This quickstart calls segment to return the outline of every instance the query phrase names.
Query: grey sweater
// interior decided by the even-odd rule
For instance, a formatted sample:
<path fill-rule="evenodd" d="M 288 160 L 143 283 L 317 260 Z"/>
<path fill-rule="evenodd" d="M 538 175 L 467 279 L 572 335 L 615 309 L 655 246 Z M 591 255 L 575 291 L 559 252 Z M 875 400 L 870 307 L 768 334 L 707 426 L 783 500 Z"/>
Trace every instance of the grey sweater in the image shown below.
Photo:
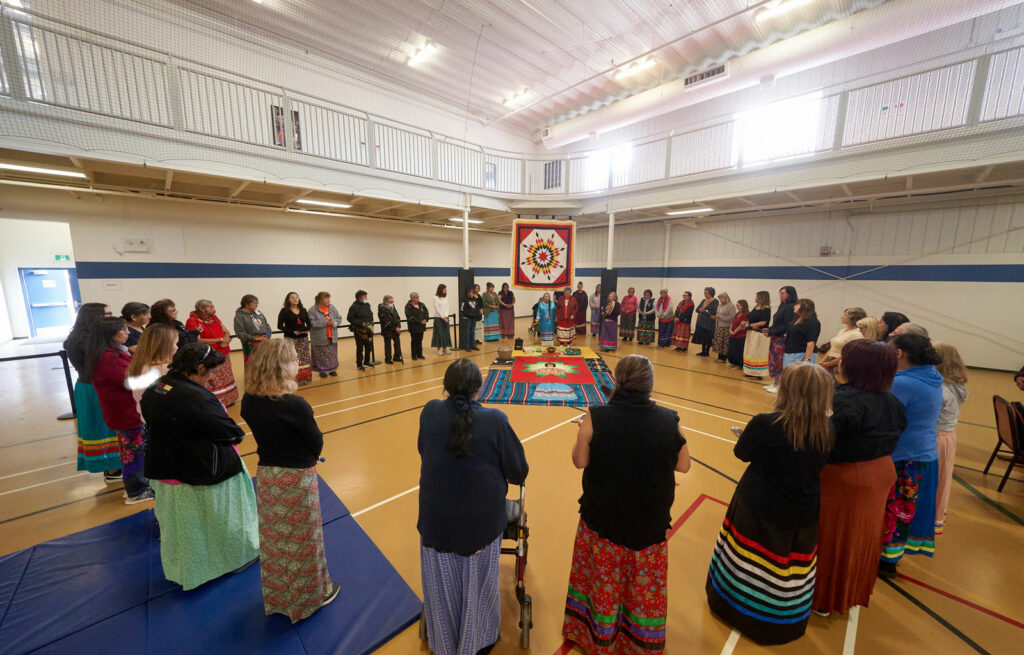
<path fill-rule="evenodd" d="M 323 346 L 332 343 L 336 343 L 338 339 L 339 326 L 343 324 L 343 320 L 335 306 L 330 303 L 328 311 L 328 317 L 325 317 L 317 304 L 307 310 L 311 327 L 310 332 L 310 341 L 311 345 Z M 327 332 L 328 320 L 332 326 L 331 337 L 328 339 Z"/>
<path fill-rule="evenodd" d="M 946 432 L 954 431 L 958 420 L 961 405 L 966 401 L 968 394 L 967 389 L 961 384 L 957 383 L 943 382 L 942 389 L 942 404 L 937 423 L 937 431 Z"/>

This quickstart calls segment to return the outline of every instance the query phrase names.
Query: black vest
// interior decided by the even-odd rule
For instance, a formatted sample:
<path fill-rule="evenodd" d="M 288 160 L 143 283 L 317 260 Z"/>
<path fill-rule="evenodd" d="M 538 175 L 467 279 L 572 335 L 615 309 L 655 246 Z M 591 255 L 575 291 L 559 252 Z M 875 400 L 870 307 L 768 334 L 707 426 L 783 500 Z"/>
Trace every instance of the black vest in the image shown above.
<path fill-rule="evenodd" d="M 641 550 L 665 540 L 671 522 L 670 509 L 674 499 L 675 483 L 674 471 L 680 449 L 686 442 L 679 434 L 677 413 L 659 406 L 645 398 L 626 397 L 612 400 L 608 405 L 590 407 L 594 433 L 590 445 L 590 461 L 584 471 L 580 513 L 587 526 L 603 538 L 634 550 Z"/>

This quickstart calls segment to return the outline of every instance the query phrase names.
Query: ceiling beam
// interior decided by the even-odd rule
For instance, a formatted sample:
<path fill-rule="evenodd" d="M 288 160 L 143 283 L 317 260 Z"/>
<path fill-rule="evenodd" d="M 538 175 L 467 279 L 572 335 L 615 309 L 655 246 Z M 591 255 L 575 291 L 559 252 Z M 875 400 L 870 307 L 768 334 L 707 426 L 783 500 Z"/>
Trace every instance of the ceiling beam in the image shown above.
<path fill-rule="evenodd" d="M 994 169 L 996 165 L 988 165 L 981 170 L 975 179 L 975 183 L 980 183 L 985 181 Z"/>
<path fill-rule="evenodd" d="M 793 200 L 797 202 L 803 202 L 803 200 L 792 191 L 786 190 L 788 191 L 784 191 L 785 195 L 786 195 Z"/>
<path fill-rule="evenodd" d="M 229 199 L 236 197 L 250 185 L 250 181 L 246 180 L 241 182 L 232 188 L 228 196 Z"/>
<path fill-rule="evenodd" d="M 74 166 L 85 174 L 87 179 L 90 183 L 90 184 L 94 183 L 94 175 L 92 171 L 86 169 L 78 157 L 71 156 L 69 159 Z"/>
<path fill-rule="evenodd" d="M 308 189 L 300 192 L 292 196 L 285 200 L 284 204 L 290 204 L 312 193 L 313 189 Z"/>
<path fill-rule="evenodd" d="M 905 190 L 908 191 L 912 191 L 913 189 L 913 176 L 909 174 L 906 178 L 905 185 Z"/>
<path fill-rule="evenodd" d="M 758 207 L 758 204 L 742 196 L 738 196 L 734 198 L 745 204 L 751 207 Z"/>
<path fill-rule="evenodd" d="M 847 197 L 853 197 L 853 194 L 854 195 L 849 187 L 846 183 L 843 183 L 839 185 Z"/>
<path fill-rule="evenodd" d="M 167 170 L 166 172 L 164 184 L 164 191 L 166 192 L 170 191 L 173 182 L 174 170 Z"/>

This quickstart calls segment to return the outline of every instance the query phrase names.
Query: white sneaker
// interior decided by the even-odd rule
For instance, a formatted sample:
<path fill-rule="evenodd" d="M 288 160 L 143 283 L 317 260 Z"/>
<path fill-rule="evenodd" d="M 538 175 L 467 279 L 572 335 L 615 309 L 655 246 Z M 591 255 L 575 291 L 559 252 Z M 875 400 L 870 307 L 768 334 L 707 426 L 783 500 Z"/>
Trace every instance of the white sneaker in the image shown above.
<path fill-rule="evenodd" d="M 735 436 L 739 437 L 742 435 L 744 428 L 740 426 L 731 426 L 730 430 Z"/>
<path fill-rule="evenodd" d="M 767 385 L 763 387 L 768 393 L 775 394 L 779 391 L 777 385 Z"/>

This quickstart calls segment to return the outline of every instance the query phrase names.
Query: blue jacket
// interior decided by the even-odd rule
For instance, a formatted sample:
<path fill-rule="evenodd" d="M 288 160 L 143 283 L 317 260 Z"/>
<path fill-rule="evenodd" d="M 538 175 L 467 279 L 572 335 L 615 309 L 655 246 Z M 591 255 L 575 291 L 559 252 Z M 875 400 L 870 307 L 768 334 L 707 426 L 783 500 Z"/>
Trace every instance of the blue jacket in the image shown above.
<path fill-rule="evenodd" d="M 922 365 L 899 371 L 895 375 L 891 392 L 902 402 L 906 409 L 907 426 L 902 433 L 892 457 L 894 461 L 914 461 L 929 462 L 938 460 L 937 441 L 937 423 L 942 404 L 942 387 L 943 379 L 933 365 Z"/>

